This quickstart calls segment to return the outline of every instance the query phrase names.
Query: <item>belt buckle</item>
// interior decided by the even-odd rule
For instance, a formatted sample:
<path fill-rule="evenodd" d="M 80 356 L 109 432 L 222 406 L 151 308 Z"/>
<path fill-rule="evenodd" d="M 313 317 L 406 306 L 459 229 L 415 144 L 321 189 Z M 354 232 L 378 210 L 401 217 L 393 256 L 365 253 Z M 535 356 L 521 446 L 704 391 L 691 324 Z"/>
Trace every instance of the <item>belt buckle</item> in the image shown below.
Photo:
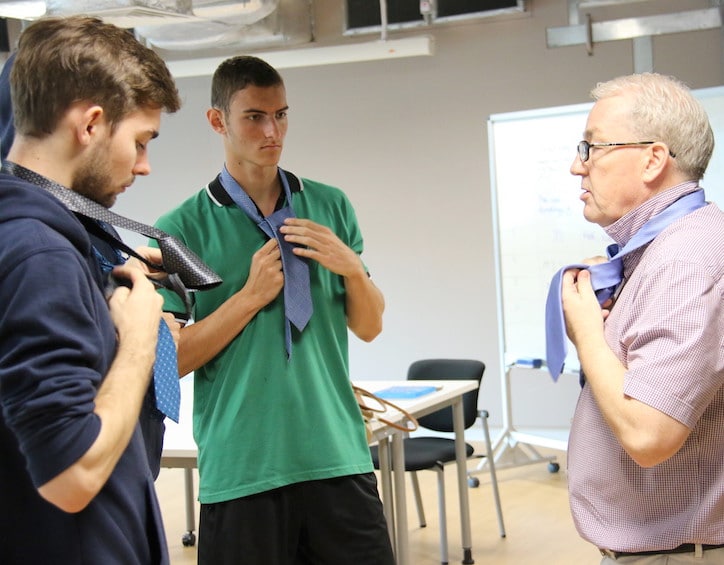
<path fill-rule="evenodd" d="M 617 554 L 615 551 L 608 549 L 599 548 L 600 554 L 604 557 L 608 557 L 613 559 L 617 559 Z"/>

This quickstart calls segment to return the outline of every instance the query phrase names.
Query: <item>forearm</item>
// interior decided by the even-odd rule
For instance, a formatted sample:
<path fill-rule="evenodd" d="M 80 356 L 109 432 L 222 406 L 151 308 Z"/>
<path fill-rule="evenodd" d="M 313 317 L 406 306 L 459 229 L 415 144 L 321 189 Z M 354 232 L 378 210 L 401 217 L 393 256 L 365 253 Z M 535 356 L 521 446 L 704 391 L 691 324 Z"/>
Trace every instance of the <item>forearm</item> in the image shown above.
<path fill-rule="evenodd" d="M 676 453 L 688 436 L 690 430 L 679 422 L 650 406 L 624 394 L 624 379 L 626 368 L 610 349 L 601 335 L 580 341 L 577 346 L 581 366 L 586 376 L 586 386 L 591 386 L 598 405 L 608 425 L 622 447 L 633 460 L 642 467 L 650 467 L 664 461 Z"/>
<path fill-rule="evenodd" d="M 589 336 L 584 340 L 580 340 L 575 344 L 578 355 L 586 380 L 586 386 L 590 386 L 596 399 L 600 409 L 609 426 L 622 444 L 622 440 L 627 434 L 631 427 L 625 406 L 626 398 L 623 391 L 625 368 L 616 357 L 602 336 Z"/>
<path fill-rule="evenodd" d="M 86 453 L 70 467 L 39 488 L 40 495 L 66 512 L 78 512 L 87 506 L 102 488 L 126 449 L 137 424 L 143 399 L 150 382 L 155 356 L 155 343 L 121 343 L 112 365 L 98 392 L 95 403 L 95 411 L 101 422 L 99 435 Z"/>
<path fill-rule="evenodd" d="M 373 340 L 382 330 L 382 317 L 385 305 L 383 294 L 374 284 L 362 266 L 360 264 L 360 269 L 353 274 L 344 277 L 346 293 L 346 309 L 348 326 L 357 337 L 368 342 Z"/>
<path fill-rule="evenodd" d="M 233 340 L 255 316 L 264 305 L 249 291 L 242 289 L 231 297 L 211 314 L 202 320 L 189 325 L 181 329 L 178 348 L 178 358 L 179 374 L 183 376 L 199 368 L 211 360 Z"/>

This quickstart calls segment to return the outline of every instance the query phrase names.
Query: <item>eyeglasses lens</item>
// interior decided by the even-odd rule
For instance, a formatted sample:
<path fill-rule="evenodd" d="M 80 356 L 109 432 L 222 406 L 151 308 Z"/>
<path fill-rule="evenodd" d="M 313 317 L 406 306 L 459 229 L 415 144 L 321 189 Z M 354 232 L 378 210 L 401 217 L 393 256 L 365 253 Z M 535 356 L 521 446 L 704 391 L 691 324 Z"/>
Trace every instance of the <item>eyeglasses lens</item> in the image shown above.
<path fill-rule="evenodd" d="M 588 142 L 584 140 L 579 143 L 577 147 L 578 154 L 581 162 L 586 162 L 589 157 L 589 152 L 590 146 Z"/>

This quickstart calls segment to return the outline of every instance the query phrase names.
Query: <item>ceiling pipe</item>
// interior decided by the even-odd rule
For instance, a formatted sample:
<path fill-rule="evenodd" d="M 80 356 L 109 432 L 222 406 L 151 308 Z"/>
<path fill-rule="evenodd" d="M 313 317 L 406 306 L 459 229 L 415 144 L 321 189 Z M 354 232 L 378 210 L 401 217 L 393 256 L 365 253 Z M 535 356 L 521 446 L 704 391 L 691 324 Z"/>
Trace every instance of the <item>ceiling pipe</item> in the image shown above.
<path fill-rule="evenodd" d="M 380 5 L 381 27 L 381 40 L 385 41 L 387 40 L 388 28 L 387 5 L 386 0 L 379 0 Z"/>

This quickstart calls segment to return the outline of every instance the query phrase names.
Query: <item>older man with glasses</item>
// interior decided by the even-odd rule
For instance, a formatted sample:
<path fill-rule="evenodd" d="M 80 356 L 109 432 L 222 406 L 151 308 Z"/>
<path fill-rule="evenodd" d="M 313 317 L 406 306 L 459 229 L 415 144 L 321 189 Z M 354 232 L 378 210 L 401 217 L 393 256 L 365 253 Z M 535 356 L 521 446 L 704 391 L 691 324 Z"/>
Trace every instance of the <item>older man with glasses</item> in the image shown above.
<path fill-rule="evenodd" d="M 700 183 L 714 148 L 713 134 L 706 112 L 682 83 L 670 77 L 647 73 L 618 78 L 598 85 L 591 93 L 595 101 L 570 172 L 580 177 L 584 218 L 601 226 L 622 249 L 647 230 L 650 238 L 622 255 L 622 280 L 612 298 L 599 305 L 587 269 L 572 269 L 563 274 L 561 294 L 567 334 L 576 347 L 585 379 L 573 421 L 569 442 L 568 465 L 571 510 L 580 535 L 600 549 L 604 563 L 647 564 L 724 563 L 724 213 L 706 201 Z"/>

